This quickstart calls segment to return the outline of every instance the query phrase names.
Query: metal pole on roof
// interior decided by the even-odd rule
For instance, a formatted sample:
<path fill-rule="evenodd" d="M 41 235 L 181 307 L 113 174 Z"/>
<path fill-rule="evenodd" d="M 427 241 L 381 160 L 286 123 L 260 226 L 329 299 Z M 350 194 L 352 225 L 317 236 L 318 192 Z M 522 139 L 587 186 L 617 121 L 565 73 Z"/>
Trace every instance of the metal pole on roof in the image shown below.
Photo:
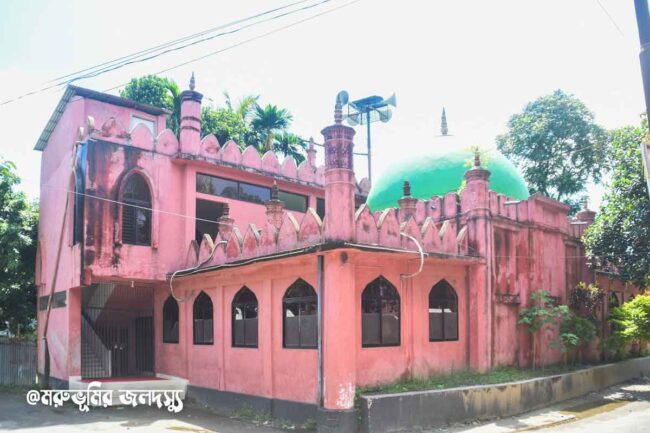
<path fill-rule="evenodd" d="M 639 56 L 640 60 L 642 77 L 646 107 L 646 115 L 650 120 L 650 14 L 648 6 L 648 0 L 634 0 L 637 23 L 641 48 Z M 649 196 L 650 194 L 650 142 L 649 137 L 647 134 L 641 145 L 641 152 L 644 165 L 646 182 Z M 647 126 L 650 128 L 650 121 Z"/>
<path fill-rule="evenodd" d="M 371 135 L 370 108 L 366 109 L 367 127 L 367 150 L 368 172 L 368 180 L 370 185 L 372 185 L 372 171 L 371 164 L 372 166 L 371 151 Z"/>

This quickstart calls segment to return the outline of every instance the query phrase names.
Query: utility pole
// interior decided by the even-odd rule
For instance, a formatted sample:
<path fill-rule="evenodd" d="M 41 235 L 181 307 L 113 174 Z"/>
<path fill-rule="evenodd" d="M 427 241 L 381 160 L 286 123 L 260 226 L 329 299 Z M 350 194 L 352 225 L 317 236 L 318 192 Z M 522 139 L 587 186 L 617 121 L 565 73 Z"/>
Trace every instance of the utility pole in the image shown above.
<path fill-rule="evenodd" d="M 650 129 L 650 14 L 648 6 L 648 0 L 634 0 L 638 30 L 641 48 L 640 49 L 640 61 L 646 107 L 646 112 L 649 122 L 648 124 Z M 650 195 L 650 132 L 643 141 L 641 145 L 641 151 L 644 165 L 646 181 L 649 195 Z"/>

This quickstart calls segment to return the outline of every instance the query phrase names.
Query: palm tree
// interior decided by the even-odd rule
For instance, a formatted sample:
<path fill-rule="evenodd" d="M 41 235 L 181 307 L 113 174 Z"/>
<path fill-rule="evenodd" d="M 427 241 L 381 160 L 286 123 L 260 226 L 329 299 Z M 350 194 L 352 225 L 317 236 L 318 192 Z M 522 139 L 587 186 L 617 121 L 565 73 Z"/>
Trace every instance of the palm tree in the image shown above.
<path fill-rule="evenodd" d="M 297 135 L 287 131 L 283 131 L 275 135 L 275 140 L 273 144 L 275 150 L 285 156 L 291 156 L 296 162 L 298 164 L 305 160 L 305 153 L 306 145 L 305 141 Z"/>
<path fill-rule="evenodd" d="M 270 104 L 263 107 L 256 105 L 254 116 L 250 124 L 253 131 L 258 134 L 262 140 L 264 152 L 271 150 L 274 140 L 275 135 L 286 131 L 293 119 L 291 114 L 288 110 L 279 108 Z"/>
<path fill-rule="evenodd" d="M 239 99 L 236 106 L 234 105 L 230 96 L 228 92 L 224 90 L 223 94 L 225 98 L 225 102 L 227 109 L 235 113 L 247 124 L 250 120 L 251 115 L 256 105 L 260 95 L 247 95 Z"/>

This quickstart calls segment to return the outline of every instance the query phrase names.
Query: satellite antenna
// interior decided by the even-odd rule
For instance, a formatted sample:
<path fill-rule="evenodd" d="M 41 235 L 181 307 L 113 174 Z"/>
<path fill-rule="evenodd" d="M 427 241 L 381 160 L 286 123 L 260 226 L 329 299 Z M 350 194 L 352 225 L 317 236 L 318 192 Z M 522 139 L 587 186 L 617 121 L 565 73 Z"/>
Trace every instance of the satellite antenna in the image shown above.
<path fill-rule="evenodd" d="M 368 180 L 372 185 L 371 148 L 371 131 L 370 124 L 377 121 L 385 123 L 389 121 L 392 117 L 392 109 L 389 107 L 396 107 L 396 97 L 395 93 L 387 99 L 375 95 L 353 101 L 348 103 L 348 93 L 342 90 L 337 96 L 337 104 L 339 101 L 343 105 L 347 104 L 348 110 L 344 118 L 350 126 L 367 125 L 367 145 L 368 167 Z"/>

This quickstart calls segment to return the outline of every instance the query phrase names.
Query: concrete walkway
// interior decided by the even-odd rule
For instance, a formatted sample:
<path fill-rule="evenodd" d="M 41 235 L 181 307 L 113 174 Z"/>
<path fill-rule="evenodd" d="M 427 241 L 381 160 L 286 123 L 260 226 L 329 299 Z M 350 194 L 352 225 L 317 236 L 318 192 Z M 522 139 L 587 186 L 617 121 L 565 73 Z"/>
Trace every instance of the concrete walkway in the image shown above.
<path fill-rule="evenodd" d="M 0 392 L 0 431 L 22 433 L 33 432 L 46 433 L 117 432 L 128 431 L 137 432 L 218 433 L 286 433 L 286 430 L 265 426 L 262 421 L 256 423 L 250 420 L 241 420 L 219 416 L 198 409 L 185 407 L 180 414 L 171 414 L 167 411 L 149 407 L 92 408 L 88 413 L 80 413 L 75 405 L 69 404 L 59 408 L 39 406 L 31 406 L 26 403 L 24 392 Z"/>
<path fill-rule="evenodd" d="M 599 392 L 590 394 L 584 397 L 566 402 L 516 417 L 506 418 L 487 423 L 476 423 L 469 425 L 456 426 L 446 429 L 423 430 L 427 432 L 464 433 L 504 433 L 527 432 L 531 431 L 573 433 L 645 433 L 650 432 L 650 378 L 641 378 L 631 382 L 611 387 Z"/>

